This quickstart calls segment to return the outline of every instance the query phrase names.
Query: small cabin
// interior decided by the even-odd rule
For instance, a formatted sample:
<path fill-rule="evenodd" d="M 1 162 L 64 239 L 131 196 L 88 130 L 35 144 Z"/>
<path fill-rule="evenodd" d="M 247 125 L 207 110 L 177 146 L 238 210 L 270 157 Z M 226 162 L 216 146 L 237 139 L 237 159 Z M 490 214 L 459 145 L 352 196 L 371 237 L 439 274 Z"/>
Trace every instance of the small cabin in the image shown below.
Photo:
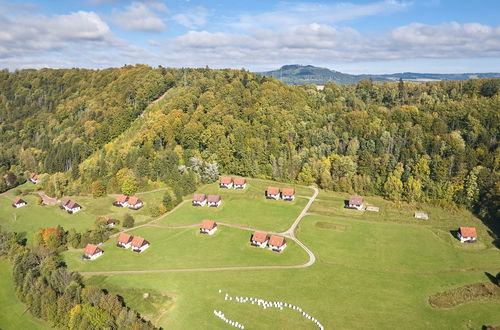
<path fill-rule="evenodd" d="M 107 220 L 106 218 L 106 223 L 109 228 L 114 228 L 119 222 L 118 220 L 114 219 L 112 219 L 108 218 Z"/>
<path fill-rule="evenodd" d="M 294 189 L 290 188 L 283 188 L 281 192 L 281 196 L 283 200 L 288 201 L 293 201 L 295 197 L 295 193 Z"/>
<path fill-rule="evenodd" d="M 87 245 L 84 250 L 83 258 L 89 260 L 94 260 L 101 256 L 104 252 L 104 251 L 97 246 L 92 244 L 87 244 Z"/>
<path fill-rule="evenodd" d="M 423 219 L 428 220 L 429 218 L 427 213 L 421 212 L 415 212 L 414 217 L 418 219 Z"/>
<path fill-rule="evenodd" d="M 122 194 L 122 195 L 117 196 L 116 200 L 113 204 L 114 206 L 121 207 L 127 207 L 129 206 L 127 202 L 129 198 L 128 196 Z"/>
<path fill-rule="evenodd" d="M 73 214 L 81 210 L 82 208 L 79 204 L 72 200 L 65 198 L 64 198 L 61 203 L 61 208 L 65 210 L 70 214 Z"/>
<path fill-rule="evenodd" d="M 208 206 L 211 207 L 216 207 L 220 206 L 221 202 L 222 202 L 221 197 L 220 195 L 208 195 L 207 200 Z"/>
<path fill-rule="evenodd" d="M 269 238 L 269 242 L 268 244 L 270 249 L 276 252 L 282 252 L 286 247 L 286 241 L 284 237 L 282 237 L 273 235 Z"/>
<path fill-rule="evenodd" d="M 233 182 L 230 176 L 222 176 L 220 179 L 220 188 L 225 188 L 229 189 L 233 187 Z"/>
<path fill-rule="evenodd" d="M 280 192 L 279 188 L 269 186 L 266 191 L 266 196 L 268 199 L 272 199 L 277 200 L 280 198 Z"/>
<path fill-rule="evenodd" d="M 205 194 L 194 194 L 193 200 L 192 201 L 192 205 L 195 206 L 203 206 L 205 205 L 207 201 L 206 196 Z"/>
<path fill-rule="evenodd" d="M 134 238 L 134 237 L 126 233 L 120 233 L 117 244 L 118 247 L 123 248 L 129 248 L 131 247 L 131 243 Z"/>
<path fill-rule="evenodd" d="M 130 196 L 127 202 L 129 209 L 136 210 L 137 210 L 143 207 L 144 204 L 143 203 L 138 197 L 134 196 L 131 197 Z"/>
<path fill-rule="evenodd" d="M 200 229 L 200 233 L 204 234 L 213 235 L 217 230 L 217 223 L 213 221 L 209 220 L 203 220 Z"/>
<path fill-rule="evenodd" d="M 359 196 L 351 196 L 348 201 L 346 208 L 353 209 L 362 210 L 363 208 L 363 198 Z"/>
<path fill-rule="evenodd" d="M 138 236 L 134 237 L 131 243 L 131 245 L 132 251 L 140 253 L 149 248 L 149 242 L 143 238 L 141 237 L 136 237 Z"/>
<path fill-rule="evenodd" d="M 379 207 L 373 206 L 367 206 L 366 209 L 366 211 L 375 212 L 379 212 Z"/>
<path fill-rule="evenodd" d="M 251 239 L 251 243 L 253 246 L 257 246 L 261 248 L 265 248 L 266 247 L 269 240 L 267 234 L 260 232 L 254 232 Z"/>
<path fill-rule="evenodd" d="M 38 174 L 34 173 L 30 173 L 29 177 L 29 181 L 35 184 L 38 184 L 40 182 Z"/>
<path fill-rule="evenodd" d="M 460 227 L 458 231 L 457 236 L 461 243 L 467 242 L 471 243 L 472 242 L 476 242 L 477 238 L 477 235 L 476 228 L 472 227 Z"/>
<path fill-rule="evenodd" d="M 238 178 L 234 178 L 233 182 L 234 186 L 234 189 L 245 189 L 246 187 L 246 180 L 245 178 L 237 177 Z"/>
<path fill-rule="evenodd" d="M 20 198 L 21 197 L 16 197 L 13 202 L 12 206 L 16 208 L 19 208 L 27 205 L 27 202 Z"/>

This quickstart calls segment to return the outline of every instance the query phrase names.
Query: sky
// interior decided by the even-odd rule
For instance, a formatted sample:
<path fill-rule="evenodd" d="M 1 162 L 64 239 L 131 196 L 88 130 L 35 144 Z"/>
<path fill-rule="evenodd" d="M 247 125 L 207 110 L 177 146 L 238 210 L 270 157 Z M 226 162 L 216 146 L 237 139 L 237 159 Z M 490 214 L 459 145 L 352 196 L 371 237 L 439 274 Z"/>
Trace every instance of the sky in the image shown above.
<path fill-rule="evenodd" d="M 146 0 L 127 1 L 121 0 L 100 0 L 6 1 L 0 0 L 0 67 L 12 70 L 26 68 L 63 68 L 80 67 L 97 69 L 142 63 L 153 66 L 176 67 L 243 68 L 252 71 L 268 71 L 289 64 L 315 65 L 347 73 L 374 73 L 418 72 L 427 73 L 500 72 L 500 0 L 351 0 L 341 1 L 183 0 L 176 1 Z"/>

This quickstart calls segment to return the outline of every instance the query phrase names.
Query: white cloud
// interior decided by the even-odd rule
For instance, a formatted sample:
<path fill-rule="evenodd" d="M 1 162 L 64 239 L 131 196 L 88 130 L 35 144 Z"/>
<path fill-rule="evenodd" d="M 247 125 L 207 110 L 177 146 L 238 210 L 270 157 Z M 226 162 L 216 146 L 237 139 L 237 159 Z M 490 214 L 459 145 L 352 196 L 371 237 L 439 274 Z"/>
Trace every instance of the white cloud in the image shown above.
<path fill-rule="evenodd" d="M 160 32 L 165 30 L 166 26 L 163 20 L 158 13 L 163 13 L 167 11 L 167 8 L 162 3 L 156 2 L 134 2 L 121 11 L 114 8 L 111 19 L 113 23 L 128 30 L 147 32 Z"/>
<path fill-rule="evenodd" d="M 207 20 L 210 15 L 210 11 L 203 7 L 199 6 L 190 9 L 183 13 L 178 14 L 173 16 L 173 19 L 178 23 L 189 28 L 193 29 L 205 26 Z"/>

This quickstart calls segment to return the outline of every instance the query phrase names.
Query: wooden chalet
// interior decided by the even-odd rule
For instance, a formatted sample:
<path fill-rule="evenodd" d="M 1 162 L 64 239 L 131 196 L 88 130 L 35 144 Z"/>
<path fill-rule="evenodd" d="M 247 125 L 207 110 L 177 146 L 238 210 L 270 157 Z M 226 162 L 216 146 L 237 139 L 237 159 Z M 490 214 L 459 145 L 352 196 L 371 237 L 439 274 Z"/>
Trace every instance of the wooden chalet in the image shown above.
<path fill-rule="evenodd" d="M 213 221 L 209 220 L 203 220 L 201 224 L 200 231 L 200 233 L 204 234 L 213 235 L 217 230 L 217 223 Z"/>
<path fill-rule="evenodd" d="M 295 197 L 295 193 L 294 189 L 290 188 L 283 188 L 281 192 L 281 196 L 283 200 L 288 201 L 293 201 Z"/>
<path fill-rule="evenodd" d="M 134 238 L 134 237 L 126 233 L 120 233 L 117 244 L 118 247 L 125 248 L 129 248 L 131 247 L 131 243 Z"/>
<path fill-rule="evenodd" d="M 220 188 L 225 188 L 229 189 L 233 187 L 233 182 L 230 176 L 221 176 L 220 181 Z"/>
<path fill-rule="evenodd" d="M 143 203 L 138 197 L 134 196 L 130 197 L 129 197 L 127 202 L 128 206 L 128 208 L 133 210 L 137 210 L 143 207 L 144 204 Z"/>
<path fill-rule="evenodd" d="M 273 235 L 269 238 L 269 242 L 268 244 L 270 249 L 274 251 L 279 252 L 283 251 L 286 247 L 286 241 L 284 237 L 276 236 L 277 235 Z"/>
<path fill-rule="evenodd" d="M 246 180 L 245 178 L 237 177 L 233 179 L 234 190 L 235 189 L 245 189 L 246 187 Z"/>
<path fill-rule="evenodd" d="M 141 237 L 136 237 L 138 236 L 134 237 L 133 238 L 131 242 L 131 247 L 132 251 L 140 253 L 149 248 L 149 242 L 143 238 Z"/>
<path fill-rule="evenodd" d="M 476 242 L 477 238 L 477 234 L 476 229 L 475 227 L 460 227 L 458 231 L 457 236 L 461 243 L 467 242 L 471 243 L 472 242 Z"/>
<path fill-rule="evenodd" d="M 260 232 L 254 232 L 251 239 L 251 243 L 253 246 L 257 246 L 261 248 L 265 248 L 266 247 L 269 240 L 267 234 Z"/>
<path fill-rule="evenodd" d="M 94 260 L 101 256 L 101 255 L 105 252 L 97 246 L 92 244 L 87 244 L 87 245 L 84 250 L 83 259 L 92 260 Z"/>
<path fill-rule="evenodd" d="M 280 198 L 280 192 L 279 188 L 275 187 L 273 187 L 269 186 L 266 191 L 266 196 L 268 199 L 272 199 L 277 200 Z"/>
<path fill-rule="evenodd" d="M 207 199 L 205 194 L 194 194 L 193 200 L 192 201 L 192 205 L 195 206 L 203 206 L 207 203 Z"/>
<path fill-rule="evenodd" d="M 220 206 L 221 202 L 222 202 L 221 197 L 220 195 L 208 195 L 207 200 L 208 206 L 211 207 L 216 207 Z"/>
<path fill-rule="evenodd" d="M 21 197 L 16 197 L 13 202 L 12 206 L 16 208 L 19 208 L 27 205 L 27 202 L 20 198 Z"/>

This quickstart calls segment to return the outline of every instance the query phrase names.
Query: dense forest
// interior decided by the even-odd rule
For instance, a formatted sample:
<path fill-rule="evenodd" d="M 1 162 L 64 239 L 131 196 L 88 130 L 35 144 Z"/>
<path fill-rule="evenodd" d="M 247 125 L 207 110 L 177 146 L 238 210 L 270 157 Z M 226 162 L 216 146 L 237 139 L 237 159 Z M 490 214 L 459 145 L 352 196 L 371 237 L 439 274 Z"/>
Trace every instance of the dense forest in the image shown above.
<path fill-rule="evenodd" d="M 469 207 L 484 218 L 499 218 L 500 194 L 499 163 L 500 79 L 486 79 L 424 83 L 375 83 L 368 79 L 346 87 L 329 82 L 321 92 L 314 85 L 288 86 L 272 78 L 249 73 L 243 70 L 171 69 L 137 66 L 97 71 L 75 69 L 67 70 L 28 70 L 0 73 L 0 139 L 3 147 L 0 153 L 0 172 L 5 176 L 0 184 L 4 189 L 28 171 L 44 172 L 42 187 L 54 195 L 85 192 L 132 192 L 156 181 L 171 186 L 176 195 L 192 192 L 198 182 L 211 182 L 224 173 L 317 185 L 323 189 L 381 195 L 393 201 L 430 202 L 451 208 L 458 206 Z M 146 109 L 146 105 L 166 91 L 165 99 Z"/>

